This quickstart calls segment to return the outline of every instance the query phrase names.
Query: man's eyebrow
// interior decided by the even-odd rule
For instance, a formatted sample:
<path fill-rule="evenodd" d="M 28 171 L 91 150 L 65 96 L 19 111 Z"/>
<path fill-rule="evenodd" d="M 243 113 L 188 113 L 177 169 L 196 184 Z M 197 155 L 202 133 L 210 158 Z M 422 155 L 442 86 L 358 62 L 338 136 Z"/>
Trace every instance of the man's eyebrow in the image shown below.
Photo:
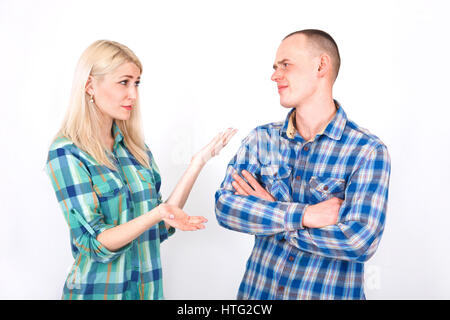
<path fill-rule="evenodd" d="M 278 66 L 276 66 L 284 63 L 290 60 L 288 59 L 284 58 L 286 59 L 282 59 L 282 60 L 277 62 L 277 63 L 273 65 L 273 69 L 276 70 Z"/>

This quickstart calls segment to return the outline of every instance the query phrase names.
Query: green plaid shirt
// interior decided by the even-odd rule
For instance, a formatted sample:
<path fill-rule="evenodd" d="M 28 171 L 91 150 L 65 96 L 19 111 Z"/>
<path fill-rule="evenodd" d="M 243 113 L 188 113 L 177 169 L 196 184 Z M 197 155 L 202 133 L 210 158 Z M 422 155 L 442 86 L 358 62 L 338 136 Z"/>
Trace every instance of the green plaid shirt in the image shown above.
<path fill-rule="evenodd" d="M 163 222 L 153 226 L 132 242 L 115 252 L 109 251 L 95 238 L 105 230 L 127 222 L 149 211 L 161 203 L 160 187 L 161 183 L 160 175 L 150 150 L 148 150 L 151 168 L 149 169 L 139 164 L 124 144 L 123 135 L 114 123 L 113 132 L 115 140 L 113 149 L 114 161 L 119 170 L 115 171 L 99 164 L 89 155 L 78 148 L 67 138 L 58 138 L 50 148 L 46 168 L 70 231 L 72 253 L 75 260 L 65 283 L 62 299 L 163 299 L 162 274 L 160 256 L 160 243 L 175 231 L 172 227 L 168 231 Z"/>

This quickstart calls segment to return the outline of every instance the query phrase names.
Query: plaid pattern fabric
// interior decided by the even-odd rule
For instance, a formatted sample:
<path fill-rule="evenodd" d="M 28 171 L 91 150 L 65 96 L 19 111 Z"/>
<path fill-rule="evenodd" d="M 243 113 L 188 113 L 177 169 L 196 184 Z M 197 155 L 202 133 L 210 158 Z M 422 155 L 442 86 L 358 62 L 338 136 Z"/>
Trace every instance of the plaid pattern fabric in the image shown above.
<path fill-rule="evenodd" d="M 273 123 L 257 127 L 244 140 L 239 150 L 228 165 L 225 178 L 216 194 L 216 214 L 219 224 L 228 229 L 255 235 L 254 247 L 248 261 L 238 294 L 238 299 L 364 299 L 364 263 L 375 253 L 384 229 L 390 171 L 390 160 L 386 146 L 375 136 L 348 119 L 342 107 L 335 101 L 338 111 L 322 133 L 317 135 L 313 141 L 306 141 L 296 132 L 289 134 L 288 129 L 292 127 L 291 110 L 284 122 Z M 340 210 L 337 224 L 321 228 L 305 228 L 301 223 L 306 207 L 326 200 L 336 196 L 344 200 Z M 235 195 L 231 175 L 244 169 L 249 171 L 278 201 L 272 202 L 249 196 Z"/>
<path fill-rule="evenodd" d="M 175 231 L 171 228 L 167 230 L 163 222 L 152 227 L 129 244 L 117 251 L 111 252 L 95 239 L 103 231 L 131 220 L 149 211 L 161 203 L 161 196 L 159 192 L 161 182 L 159 171 L 149 149 L 151 169 L 146 168 L 137 162 L 125 145 L 119 128 L 114 123 L 113 130 L 115 141 L 113 150 L 114 160 L 118 170 L 114 171 L 97 163 L 91 156 L 82 151 L 66 138 L 59 138 L 50 147 L 46 168 L 70 231 L 72 253 L 75 260 L 64 286 L 62 299 L 163 299 L 161 262 L 160 257 L 160 243 Z"/>

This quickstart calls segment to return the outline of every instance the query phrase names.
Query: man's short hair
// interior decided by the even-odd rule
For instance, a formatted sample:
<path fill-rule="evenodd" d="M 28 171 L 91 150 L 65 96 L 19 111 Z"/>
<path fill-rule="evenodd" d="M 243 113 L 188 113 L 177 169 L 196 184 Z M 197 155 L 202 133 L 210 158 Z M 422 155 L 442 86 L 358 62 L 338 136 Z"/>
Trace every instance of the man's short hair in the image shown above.
<path fill-rule="evenodd" d="M 298 34 L 303 34 L 318 51 L 321 51 L 326 53 L 330 56 L 332 63 L 334 75 L 334 80 L 337 78 L 341 62 L 340 56 L 337 44 L 331 36 L 327 33 L 323 31 L 315 29 L 303 29 L 305 30 L 296 31 L 289 34 L 282 40 L 284 40 L 289 37 Z"/>

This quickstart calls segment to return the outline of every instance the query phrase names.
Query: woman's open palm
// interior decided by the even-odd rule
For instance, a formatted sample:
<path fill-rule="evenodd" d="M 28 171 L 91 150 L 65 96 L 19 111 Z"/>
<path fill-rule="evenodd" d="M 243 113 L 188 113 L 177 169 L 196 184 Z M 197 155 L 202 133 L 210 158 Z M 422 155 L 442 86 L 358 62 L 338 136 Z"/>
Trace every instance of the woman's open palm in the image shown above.
<path fill-rule="evenodd" d="M 162 218 L 164 222 L 177 229 L 184 231 L 193 231 L 203 229 L 205 228 L 204 222 L 205 224 L 208 220 L 204 217 L 200 216 L 190 216 L 181 209 L 175 206 L 164 203 L 159 206 L 161 211 Z"/>

